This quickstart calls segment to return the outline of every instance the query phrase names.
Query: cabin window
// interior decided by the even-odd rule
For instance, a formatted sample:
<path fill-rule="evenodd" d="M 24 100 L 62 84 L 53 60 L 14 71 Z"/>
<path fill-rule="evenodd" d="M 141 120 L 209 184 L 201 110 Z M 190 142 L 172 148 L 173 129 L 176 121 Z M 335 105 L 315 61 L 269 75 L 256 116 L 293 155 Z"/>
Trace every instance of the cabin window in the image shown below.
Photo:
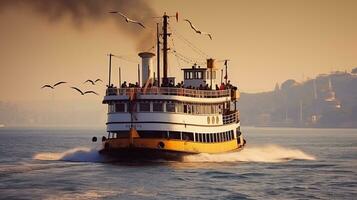
<path fill-rule="evenodd" d="M 183 109 L 184 113 L 188 113 L 188 105 L 184 104 L 186 105 L 183 105 Z"/>
<path fill-rule="evenodd" d="M 139 136 L 142 138 L 167 138 L 167 131 L 138 131 Z"/>
<path fill-rule="evenodd" d="M 198 134 L 199 140 L 199 142 L 203 142 L 203 138 L 201 133 Z"/>
<path fill-rule="evenodd" d="M 113 113 L 114 111 L 115 113 L 114 106 L 113 104 L 109 104 L 108 107 L 108 113 Z"/>
<path fill-rule="evenodd" d="M 150 103 L 139 103 L 139 111 L 142 112 L 150 112 Z"/>
<path fill-rule="evenodd" d="M 240 128 L 239 126 L 236 130 L 237 137 L 239 137 L 241 135 Z"/>
<path fill-rule="evenodd" d="M 125 112 L 125 103 L 118 103 L 116 104 L 115 105 L 115 112 Z"/>
<path fill-rule="evenodd" d="M 159 102 L 155 102 L 157 103 L 153 103 L 153 111 L 156 112 L 163 112 L 163 103 Z"/>
<path fill-rule="evenodd" d="M 226 132 L 223 132 L 223 138 L 225 142 L 227 141 Z"/>
<path fill-rule="evenodd" d="M 209 132 L 207 135 L 207 142 L 210 143 L 211 143 L 211 134 Z"/>
<path fill-rule="evenodd" d="M 175 104 L 170 102 L 171 103 L 166 103 L 166 112 L 175 112 Z"/>
<path fill-rule="evenodd" d="M 181 132 L 173 131 L 169 131 L 169 138 L 172 139 L 176 139 L 180 140 L 181 138 Z"/>
<path fill-rule="evenodd" d="M 207 134 L 203 133 L 202 139 L 203 137 L 203 142 L 207 142 Z"/>
<path fill-rule="evenodd" d="M 182 139 L 188 141 L 194 141 L 194 138 L 193 133 L 189 132 L 182 132 Z"/>

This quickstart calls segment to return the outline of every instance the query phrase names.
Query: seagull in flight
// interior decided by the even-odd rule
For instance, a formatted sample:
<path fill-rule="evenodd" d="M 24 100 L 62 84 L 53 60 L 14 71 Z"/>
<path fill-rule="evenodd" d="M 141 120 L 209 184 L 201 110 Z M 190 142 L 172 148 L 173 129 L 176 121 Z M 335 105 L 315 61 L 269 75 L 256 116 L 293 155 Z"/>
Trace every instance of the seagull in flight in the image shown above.
<path fill-rule="evenodd" d="M 102 80 L 101 79 L 97 79 L 93 81 L 94 80 L 89 79 L 85 81 L 84 84 L 88 82 L 92 84 L 93 85 L 94 85 L 98 82 L 102 82 Z"/>
<path fill-rule="evenodd" d="M 114 14 L 118 14 L 122 16 L 124 19 L 125 17 L 126 22 L 129 23 L 129 22 L 132 23 L 140 25 L 142 28 L 146 28 L 141 22 L 133 20 L 129 18 L 125 15 L 120 12 L 116 11 L 111 11 L 108 13 Z"/>
<path fill-rule="evenodd" d="M 192 22 L 187 19 L 184 19 L 184 21 L 187 21 L 190 25 L 191 27 L 196 33 L 206 35 L 212 40 L 212 35 L 211 34 L 207 32 L 203 32 L 197 29 L 192 23 Z"/>
<path fill-rule="evenodd" d="M 61 81 L 56 83 L 52 86 L 48 84 L 42 86 L 41 89 L 46 88 L 56 89 L 55 88 L 56 86 L 67 83 L 68 82 Z"/>
<path fill-rule="evenodd" d="M 79 89 L 80 88 L 74 87 L 70 87 L 73 89 L 77 91 L 82 95 L 88 94 L 93 93 L 91 94 L 99 95 L 99 94 L 93 91 L 86 91 L 84 92 Z"/>

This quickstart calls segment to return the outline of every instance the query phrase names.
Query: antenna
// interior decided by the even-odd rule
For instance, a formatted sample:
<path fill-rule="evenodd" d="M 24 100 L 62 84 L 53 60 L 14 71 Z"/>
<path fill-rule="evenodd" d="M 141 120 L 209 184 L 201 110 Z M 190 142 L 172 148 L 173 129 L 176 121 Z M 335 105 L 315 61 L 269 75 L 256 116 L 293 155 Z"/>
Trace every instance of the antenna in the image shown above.
<path fill-rule="evenodd" d="M 159 23 L 157 23 L 157 86 L 160 87 L 160 42 L 159 37 L 160 39 L 159 28 Z"/>
<path fill-rule="evenodd" d="M 109 74 L 108 83 L 108 87 L 110 87 L 111 83 L 111 59 L 113 55 L 114 57 L 114 55 L 110 53 L 108 56 L 109 56 Z"/>

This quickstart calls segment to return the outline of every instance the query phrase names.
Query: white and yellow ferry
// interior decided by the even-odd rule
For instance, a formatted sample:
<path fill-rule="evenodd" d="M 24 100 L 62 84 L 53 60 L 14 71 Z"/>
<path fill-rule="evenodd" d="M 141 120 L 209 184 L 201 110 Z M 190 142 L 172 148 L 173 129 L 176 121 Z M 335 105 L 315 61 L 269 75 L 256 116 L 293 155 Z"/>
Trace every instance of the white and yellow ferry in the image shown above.
<path fill-rule="evenodd" d="M 108 105 L 107 136 L 102 138 L 103 147 L 100 153 L 114 156 L 125 159 L 138 158 L 150 159 L 154 158 L 171 159 L 180 159 L 183 155 L 203 153 L 222 153 L 240 150 L 246 144 L 240 131 L 240 119 L 236 104 L 239 97 L 239 91 L 227 83 L 227 77 L 225 77 L 226 84 L 216 79 L 220 69 L 216 67 L 214 59 L 207 59 L 207 67 L 194 66 L 182 69 L 184 80 L 176 85 L 174 78 L 167 76 L 167 35 L 167 25 L 169 17 L 165 14 L 163 18 L 163 78 L 160 77 L 159 66 L 157 72 L 157 79 L 154 75 L 153 59 L 155 54 L 151 52 L 142 52 L 138 54 L 142 58 L 141 73 L 141 87 L 136 86 L 128 87 L 124 84 L 117 87 L 112 86 L 110 80 L 111 73 L 109 69 L 109 82 L 103 102 Z M 224 87 L 216 88 L 216 84 Z M 152 85 L 151 80 L 156 80 Z"/>

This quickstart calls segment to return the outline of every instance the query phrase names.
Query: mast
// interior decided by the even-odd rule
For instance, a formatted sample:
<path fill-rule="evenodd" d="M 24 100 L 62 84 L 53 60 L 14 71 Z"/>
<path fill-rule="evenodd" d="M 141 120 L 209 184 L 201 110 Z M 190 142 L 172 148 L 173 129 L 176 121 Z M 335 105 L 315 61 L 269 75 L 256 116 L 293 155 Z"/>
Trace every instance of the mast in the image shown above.
<path fill-rule="evenodd" d="M 160 87 L 160 45 L 159 36 L 160 38 L 159 29 L 159 23 L 157 23 L 157 86 Z"/>
<path fill-rule="evenodd" d="M 163 18 L 163 84 L 166 86 L 168 83 L 168 73 L 167 75 L 168 69 L 168 60 L 167 53 L 169 49 L 168 50 L 167 42 L 167 38 L 169 35 L 169 33 L 167 31 L 168 20 L 169 16 L 165 14 L 167 13 L 165 11 Z"/>
<path fill-rule="evenodd" d="M 138 83 L 140 87 L 140 64 L 138 64 L 137 72 L 138 74 Z"/>
<path fill-rule="evenodd" d="M 109 74 L 108 83 L 108 87 L 110 87 L 111 83 L 111 59 L 113 55 L 113 54 L 110 53 L 109 56 Z"/>
<path fill-rule="evenodd" d="M 121 88 L 121 68 L 119 66 L 119 75 L 118 73 L 119 77 L 119 83 L 118 88 Z"/>

